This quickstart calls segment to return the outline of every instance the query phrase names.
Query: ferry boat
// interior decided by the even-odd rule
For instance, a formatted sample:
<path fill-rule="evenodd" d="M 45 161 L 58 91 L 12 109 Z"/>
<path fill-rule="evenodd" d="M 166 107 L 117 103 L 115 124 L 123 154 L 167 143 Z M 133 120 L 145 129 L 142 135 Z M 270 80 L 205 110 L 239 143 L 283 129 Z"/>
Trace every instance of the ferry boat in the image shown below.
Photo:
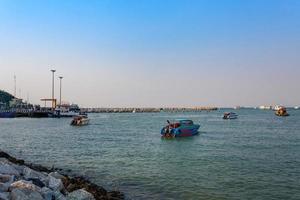
<path fill-rule="evenodd" d="M 280 109 L 275 112 L 275 115 L 283 117 L 288 116 L 290 115 L 288 114 L 285 107 L 281 107 Z"/>
<path fill-rule="evenodd" d="M 176 121 L 172 123 L 171 124 L 169 120 L 167 120 L 168 125 L 164 127 L 161 129 L 161 133 L 162 137 L 170 138 L 179 137 L 186 137 L 195 135 L 199 133 L 198 130 L 200 127 L 200 125 L 198 124 L 194 124 L 192 120 L 184 119 L 177 119 L 179 120 L 174 120 Z"/>
<path fill-rule="evenodd" d="M 223 116 L 223 119 L 237 119 L 238 115 L 236 113 L 232 112 L 225 112 Z"/>
<path fill-rule="evenodd" d="M 88 115 L 77 115 L 79 116 L 75 116 L 71 122 L 71 125 L 74 126 L 82 126 L 87 125 L 89 124 L 89 120 L 87 116 Z"/>

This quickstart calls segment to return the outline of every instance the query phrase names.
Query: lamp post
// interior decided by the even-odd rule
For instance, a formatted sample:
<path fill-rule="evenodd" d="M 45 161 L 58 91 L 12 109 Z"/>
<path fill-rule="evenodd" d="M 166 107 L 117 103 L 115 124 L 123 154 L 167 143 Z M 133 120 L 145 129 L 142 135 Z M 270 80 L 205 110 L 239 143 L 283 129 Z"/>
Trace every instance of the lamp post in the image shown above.
<path fill-rule="evenodd" d="M 56 70 L 53 69 L 49 71 L 53 72 L 52 73 L 52 108 L 53 112 L 55 108 L 53 107 L 55 107 L 54 103 L 55 105 L 54 100 L 55 102 L 54 97 L 54 74 Z"/>
<path fill-rule="evenodd" d="M 59 77 L 60 81 L 60 98 L 59 107 L 61 107 L 61 106 L 62 100 L 61 102 L 62 98 L 62 78 L 64 77 L 61 76 Z"/>

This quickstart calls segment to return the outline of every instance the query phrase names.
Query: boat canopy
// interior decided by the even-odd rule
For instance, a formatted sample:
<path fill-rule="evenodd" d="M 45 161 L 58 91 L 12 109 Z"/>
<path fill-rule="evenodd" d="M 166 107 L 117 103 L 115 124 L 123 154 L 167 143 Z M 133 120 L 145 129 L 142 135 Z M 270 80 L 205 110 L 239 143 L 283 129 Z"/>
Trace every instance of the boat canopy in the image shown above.
<path fill-rule="evenodd" d="M 193 125 L 193 121 L 192 120 L 184 119 L 177 119 L 176 121 L 180 123 L 180 124 L 187 125 Z"/>

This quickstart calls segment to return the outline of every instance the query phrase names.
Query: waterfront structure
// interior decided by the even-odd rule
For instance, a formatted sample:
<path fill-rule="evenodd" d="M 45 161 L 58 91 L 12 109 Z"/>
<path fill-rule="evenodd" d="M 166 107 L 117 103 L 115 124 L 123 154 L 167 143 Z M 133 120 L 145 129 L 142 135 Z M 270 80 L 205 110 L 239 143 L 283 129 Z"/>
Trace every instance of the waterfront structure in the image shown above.
<path fill-rule="evenodd" d="M 59 107 L 61 107 L 62 101 L 62 78 L 64 77 L 60 76 L 59 75 L 60 83 L 60 96 Z"/>
<path fill-rule="evenodd" d="M 56 70 L 53 69 L 49 71 L 53 72 L 52 73 L 52 108 L 53 112 L 56 106 L 56 100 L 54 103 L 54 74 Z"/>

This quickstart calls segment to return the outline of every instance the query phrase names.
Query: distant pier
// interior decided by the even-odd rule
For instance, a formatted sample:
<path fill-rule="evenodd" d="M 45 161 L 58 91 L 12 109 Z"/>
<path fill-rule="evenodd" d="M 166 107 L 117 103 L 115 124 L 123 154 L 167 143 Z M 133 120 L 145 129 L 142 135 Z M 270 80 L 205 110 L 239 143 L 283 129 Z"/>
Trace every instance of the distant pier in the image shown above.
<path fill-rule="evenodd" d="M 216 107 L 195 107 L 191 108 L 175 107 L 168 107 L 166 108 L 81 108 L 82 113 L 83 112 L 92 113 L 148 113 L 167 112 L 192 112 L 209 111 L 218 110 L 218 108 Z"/>

